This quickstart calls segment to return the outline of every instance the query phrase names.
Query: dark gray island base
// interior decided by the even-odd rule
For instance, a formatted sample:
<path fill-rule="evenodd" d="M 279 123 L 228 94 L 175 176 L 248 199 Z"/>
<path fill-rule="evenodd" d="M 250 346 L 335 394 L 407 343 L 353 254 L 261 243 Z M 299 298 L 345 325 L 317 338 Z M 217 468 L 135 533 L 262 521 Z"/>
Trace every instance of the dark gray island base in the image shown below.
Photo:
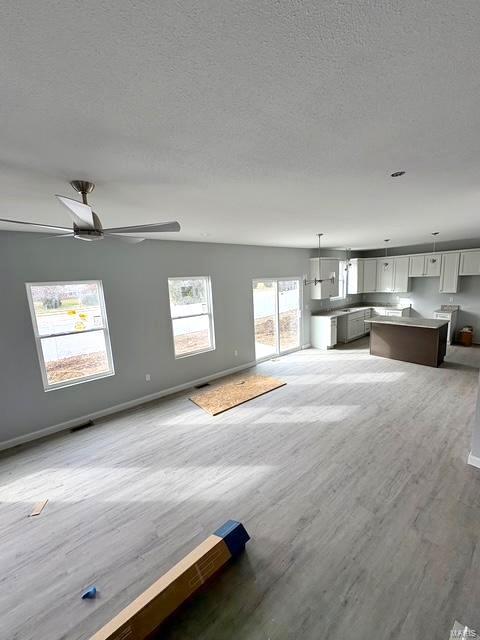
<path fill-rule="evenodd" d="M 446 353 L 448 326 L 448 322 L 443 320 L 407 317 L 402 318 L 377 316 L 365 321 L 370 324 L 370 354 L 434 367 L 438 367 L 443 361 Z"/>

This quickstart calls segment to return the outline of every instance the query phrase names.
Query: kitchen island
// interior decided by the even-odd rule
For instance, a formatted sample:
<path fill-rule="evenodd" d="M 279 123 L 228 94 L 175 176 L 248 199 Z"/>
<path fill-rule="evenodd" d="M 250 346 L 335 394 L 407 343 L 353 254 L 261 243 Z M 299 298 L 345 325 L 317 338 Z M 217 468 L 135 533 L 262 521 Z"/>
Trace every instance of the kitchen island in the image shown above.
<path fill-rule="evenodd" d="M 372 316 L 406 316 L 410 314 L 411 306 L 403 304 L 383 306 L 378 306 L 365 304 L 358 306 L 351 306 L 313 312 L 311 316 L 311 344 L 314 348 L 325 349 L 334 348 L 337 343 L 346 343 L 363 337 L 369 332 L 369 328 L 363 320 Z"/>
<path fill-rule="evenodd" d="M 370 354 L 429 366 L 438 367 L 443 361 L 446 353 L 448 326 L 448 321 L 444 320 L 412 317 L 391 317 L 376 316 L 364 320 L 370 327 Z"/>

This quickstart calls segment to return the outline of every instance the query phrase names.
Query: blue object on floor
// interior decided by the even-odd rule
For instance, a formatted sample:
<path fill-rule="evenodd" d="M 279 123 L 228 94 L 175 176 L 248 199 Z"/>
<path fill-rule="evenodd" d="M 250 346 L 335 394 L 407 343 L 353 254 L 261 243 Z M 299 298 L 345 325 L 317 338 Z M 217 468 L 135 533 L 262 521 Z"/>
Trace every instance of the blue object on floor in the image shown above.
<path fill-rule="evenodd" d="M 91 586 L 82 596 L 82 599 L 92 599 L 96 598 L 97 590 L 95 586 Z"/>
<path fill-rule="evenodd" d="M 223 538 L 233 558 L 245 550 L 245 544 L 251 538 L 244 527 L 239 521 L 229 520 L 218 529 L 213 534 Z"/>

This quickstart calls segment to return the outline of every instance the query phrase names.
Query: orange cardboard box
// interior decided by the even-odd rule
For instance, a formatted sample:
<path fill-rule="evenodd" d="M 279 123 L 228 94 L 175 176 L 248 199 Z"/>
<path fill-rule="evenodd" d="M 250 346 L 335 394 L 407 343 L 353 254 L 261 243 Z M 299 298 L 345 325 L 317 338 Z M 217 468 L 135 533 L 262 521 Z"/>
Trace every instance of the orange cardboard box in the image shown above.
<path fill-rule="evenodd" d="M 242 525 L 234 521 L 229 521 L 215 533 L 211 535 L 125 608 L 101 629 L 91 637 L 91 640 L 146 640 L 160 625 L 168 617 L 186 600 L 192 595 L 212 576 L 235 555 L 242 550 L 249 537 Z"/>

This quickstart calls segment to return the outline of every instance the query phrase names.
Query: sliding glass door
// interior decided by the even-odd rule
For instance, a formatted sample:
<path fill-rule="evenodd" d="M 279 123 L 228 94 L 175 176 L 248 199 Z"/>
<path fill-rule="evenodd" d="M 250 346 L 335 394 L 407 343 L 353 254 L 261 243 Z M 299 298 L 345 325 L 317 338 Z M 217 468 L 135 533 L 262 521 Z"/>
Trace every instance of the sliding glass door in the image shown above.
<path fill-rule="evenodd" d="M 278 280 L 278 286 L 279 335 L 279 349 L 280 353 L 300 348 L 300 334 L 301 284 L 299 279 L 292 280 Z"/>
<path fill-rule="evenodd" d="M 255 356 L 257 360 L 269 357 L 278 353 L 278 320 L 277 297 L 277 282 L 274 280 L 254 280 L 253 285 L 254 321 L 255 339 Z"/>
<path fill-rule="evenodd" d="M 255 334 L 255 345 L 256 359 L 259 360 L 300 348 L 301 342 L 301 278 L 291 279 L 265 279 L 253 281 L 254 328 Z"/>

